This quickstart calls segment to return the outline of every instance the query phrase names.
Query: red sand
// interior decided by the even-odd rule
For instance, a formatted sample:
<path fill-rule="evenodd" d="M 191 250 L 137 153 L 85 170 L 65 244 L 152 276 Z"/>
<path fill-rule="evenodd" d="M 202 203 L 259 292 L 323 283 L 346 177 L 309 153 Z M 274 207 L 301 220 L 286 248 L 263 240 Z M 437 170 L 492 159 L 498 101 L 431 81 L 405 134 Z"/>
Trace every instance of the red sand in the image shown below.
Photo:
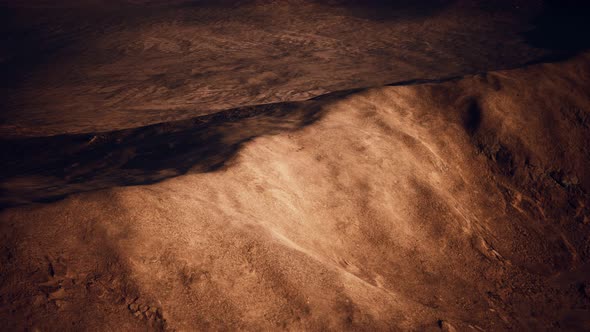
<path fill-rule="evenodd" d="M 61 201 L 5 209 L 0 215 L 2 246 L 0 250 L 0 314 L 4 329 L 81 330 L 203 330 L 207 329 L 368 330 L 522 330 L 590 330 L 589 227 L 590 157 L 590 56 L 586 54 L 564 63 L 537 65 L 522 69 L 494 72 L 439 84 L 374 88 L 338 98 L 322 105 L 323 115 L 315 122 L 302 127 L 283 123 L 283 130 L 275 130 L 242 143 L 238 151 L 221 169 L 205 172 L 197 167 L 184 175 L 150 185 L 121 187 L 72 195 Z M 220 125 L 221 140 L 240 140 L 241 126 L 266 125 L 278 119 L 261 115 Z M 27 177 L 2 183 L 6 191 L 19 187 L 18 181 L 39 181 Z"/>

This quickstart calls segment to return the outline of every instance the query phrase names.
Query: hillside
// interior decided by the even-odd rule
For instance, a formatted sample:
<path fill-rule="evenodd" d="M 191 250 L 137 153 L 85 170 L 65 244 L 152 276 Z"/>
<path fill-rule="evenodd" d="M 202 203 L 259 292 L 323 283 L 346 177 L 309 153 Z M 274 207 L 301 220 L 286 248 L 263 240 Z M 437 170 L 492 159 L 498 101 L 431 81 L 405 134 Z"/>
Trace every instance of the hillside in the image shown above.
<path fill-rule="evenodd" d="M 306 101 L 240 108 L 211 116 L 116 131 L 51 137 L 6 139 L 2 142 L 3 160 L 0 266 L 0 316 L 6 329 L 41 328 L 51 330 L 192 330 L 196 329 L 379 330 L 588 330 L 590 301 L 590 198 L 590 55 L 586 53 L 566 61 L 466 76 L 442 82 L 378 87 L 331 94 Z"/>

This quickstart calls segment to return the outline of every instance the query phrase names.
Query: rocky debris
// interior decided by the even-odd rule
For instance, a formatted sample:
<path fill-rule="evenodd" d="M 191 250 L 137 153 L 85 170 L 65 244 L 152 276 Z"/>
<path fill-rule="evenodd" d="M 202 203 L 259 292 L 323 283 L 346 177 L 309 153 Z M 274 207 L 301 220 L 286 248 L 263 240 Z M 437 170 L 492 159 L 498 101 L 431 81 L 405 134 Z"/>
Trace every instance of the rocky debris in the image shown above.
<path fill-rule="evenodd" d="M 145 320 L 144 319 L 159 325 L 163 325 L 165 323 L 165 319 L 163 318 L 163 314 L 162 309 L 154 305 L 149 305 L 139 302 L 139 298 L 128 305 L 128 309 L 133 315 L 135 317 L 141 320 Z"/>
<path fill-rule="evenodd" d="M 566 174 L 562 171 L 560 170 L 558 171 L 553 171 L 549 173 L 549 175 L 557 184 L 566 189 L 572 188 L 573 187 L 579 184 L 579 178 L 574 175 Z"/>

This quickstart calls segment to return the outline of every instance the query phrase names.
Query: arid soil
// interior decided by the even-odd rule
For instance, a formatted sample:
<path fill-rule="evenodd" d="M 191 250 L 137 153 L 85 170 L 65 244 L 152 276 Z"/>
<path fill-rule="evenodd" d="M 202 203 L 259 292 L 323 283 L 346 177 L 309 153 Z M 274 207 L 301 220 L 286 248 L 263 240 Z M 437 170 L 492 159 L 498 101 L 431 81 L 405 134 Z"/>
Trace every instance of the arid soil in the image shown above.
<path fill-rule="evenodd" d="M 3 156 L 0 270 L 0 314 L 3 329 L 80 330 L 414 330 L 419 331 L 590 330 L 590 91 L 590 53 L 561 62 L 468 76 L 442 82 L 389 86 L 333 94 L 306 101 L 240 108 L 210 116 L 118 131 L 39 138 L 15 138 L 2 141 Z"/>
<path fill-rule="evenodd" d="M 344 0 L 152 1 L 94 0 L 26 1 L 0 0 L 0 137 L 41 136 L 132 128 L 209 114 L 235 107 L 302 100 L 336 91 L 380 86 L 396 82 L 418 79 L 436 79 L 514 67 L 556 56 L 572 50 L 569 40 L 574 36 L 576 46 L 588 39 L 582 28 L 590 25 L 579 5 L 565 6 L 570 0 L 551 1 L 533 0 L 430 0 L 410 1 Z"/>

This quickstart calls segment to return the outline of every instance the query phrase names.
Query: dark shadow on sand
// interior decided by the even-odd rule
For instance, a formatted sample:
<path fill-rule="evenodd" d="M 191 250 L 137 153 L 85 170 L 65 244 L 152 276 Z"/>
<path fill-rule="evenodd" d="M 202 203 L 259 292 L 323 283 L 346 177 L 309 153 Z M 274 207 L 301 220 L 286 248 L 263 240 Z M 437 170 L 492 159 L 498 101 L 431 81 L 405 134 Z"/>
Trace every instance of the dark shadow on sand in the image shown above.
<path fill-rule="evenodd" d="M 543 11 L 532 21 L 533 29 L 524 34 L 525 39 L 530 45 L 534 47 L 551 51 L 548 56 L 535 62 L 539 62 L 564 60 L 590 48 L 590 2 L 577 0 L 544 0 Z"/>
<path fill-rule="evenodd" d="M 244 143 L 258 136 L 299 129 L 315 122 L 324 114 L 325 105 L 356 90 L 328 94 L 305 102 L 295 103 L 282 103 L 238 108 L 192 119 L 158 124 L 142 127 L 109 132 L 19 139 L 8 139 L 0 141 L 1 158 L 0 193 L 0 208 L 35 202 L 47 202 L 60 199 L 70 194 L 118 186 L 149 184 L 190 172 L 209 172 L 219 169 L 235 156 Z"/>

